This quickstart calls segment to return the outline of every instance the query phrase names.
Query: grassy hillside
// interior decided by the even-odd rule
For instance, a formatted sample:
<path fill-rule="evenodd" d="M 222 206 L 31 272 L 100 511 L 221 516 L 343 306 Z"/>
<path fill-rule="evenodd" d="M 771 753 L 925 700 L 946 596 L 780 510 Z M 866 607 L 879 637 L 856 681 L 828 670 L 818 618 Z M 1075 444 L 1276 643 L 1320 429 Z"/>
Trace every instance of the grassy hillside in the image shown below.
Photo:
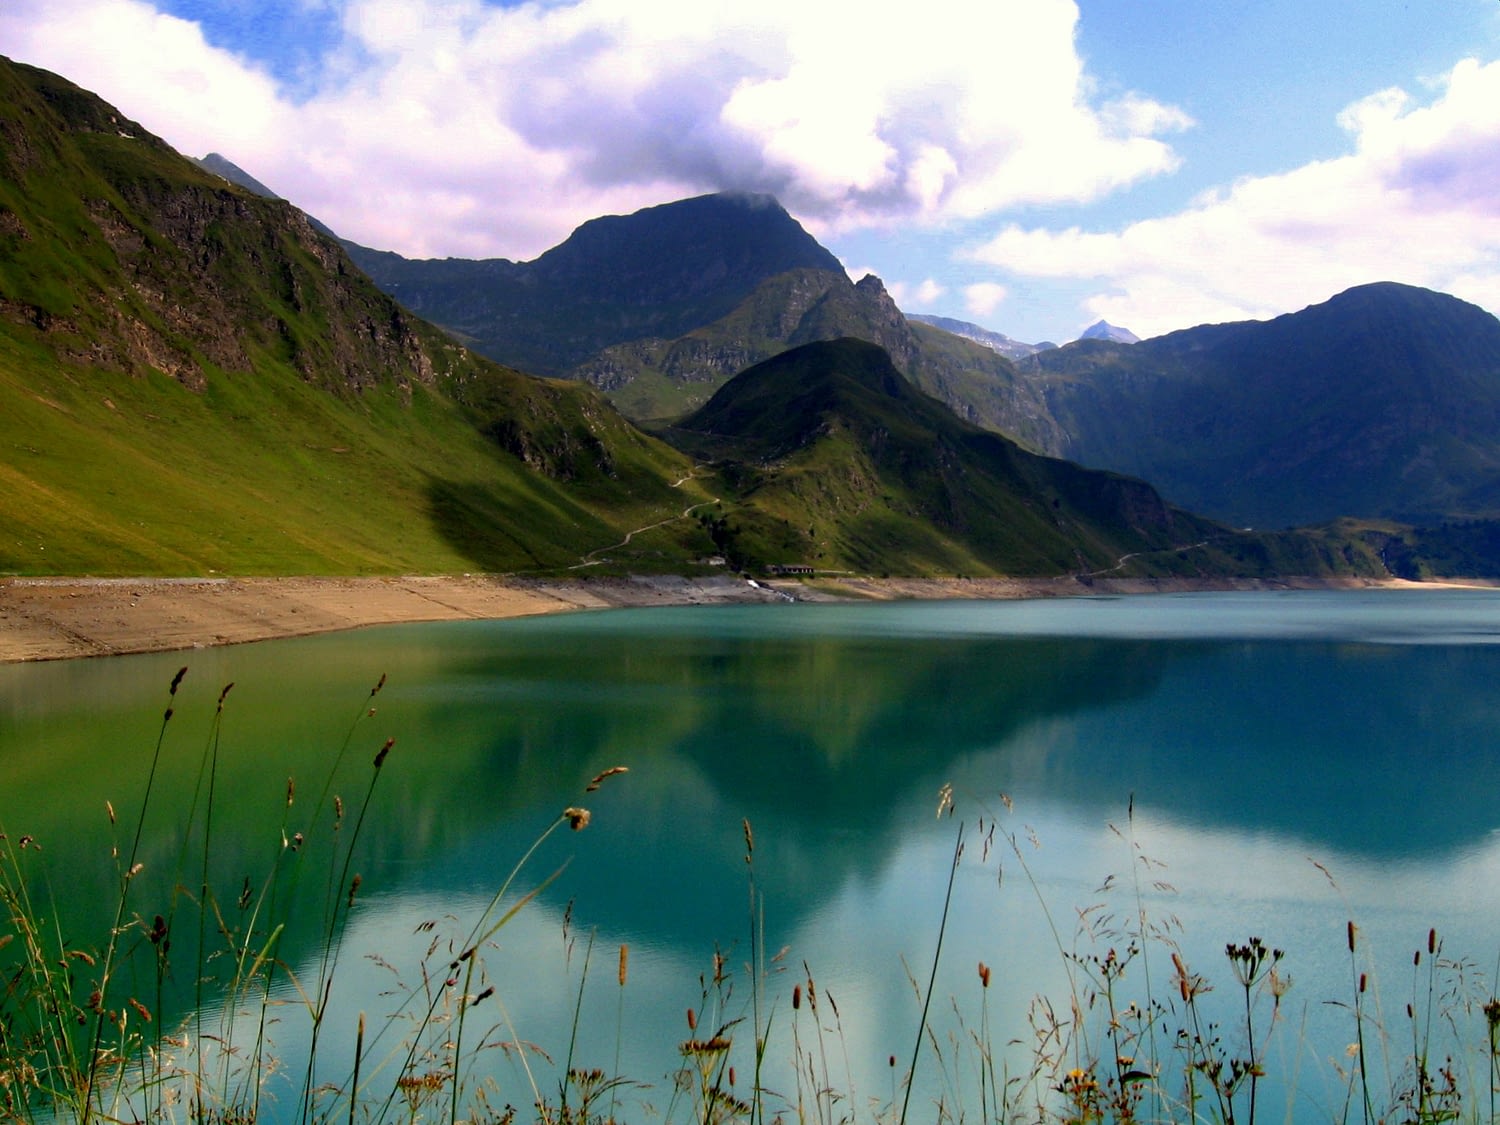
<path fill-rule="evenodd" d="M 684 425 L 665 432 L 682 451 L 640 432 L 583 380 L 542 380 L 490 362 L 406 311 L 351 264 L 340 244 L 291 205 L 238 188 L 178 154 L 96 97 L 51 74 L 0 61 L 0 574 L 368 574 L 414 572 L 557 572 L 607 559 L 614 569 L 684 571 L 715 551 L 744 566 L 795 565 L 888 574 L 1385 574 L 1384 559 L 1418 573 L 1440 573 L 1487 549 L 1491 536 L 1476 524 L 1434 532 L 1239 534 L 1171 507 L 1143 481 L 1038 456 L 976 424 L 1013 428 L 1039 449 L 1059 440 L 1043 396 L 1071 384 L 1115 382 L 1121 403 L 1133 382 L 1171 380 L 1120 366 L 1100 343 L 1098 370 L 1024 379 L 1004 357 L 903 317 L 875 278 L 852 284 L 778 207 L 715 197 L 592 224 L 534 265 L 564 293 L 604 260 L 636 278 L 630 342 L 606 351 L 588 378 L 654 416 L 702 404 Z M 637 235 L 648 228 L 671 246 L 695 241 L 687 211 L 714 221 L 697 258 L 655 274 Z M 631 285 L 600 275 L 592 332 L 622 310 Z M 818 262 L 768 274 L 736 298 L 739 264 L 752 276 L 801 253 Z M 1193 347 L 1226 345 L 1232 327 L 1198 330 Z M 1192 373 L 1192 348 L 1176 347 L 1169 371 Z M 966 421 L 916 386 L 963 406 Z M 650 331 L 689 323 L 699 326 L 669 338 Z M 770 223 L 769 243 L 745 235 Z M 1128 425 L 1135 405 L 1109 416 Z"/>
<path fill-rule="evenodd" d="M 882 349 L 856 339 L 803 345 L 745 371 L 668 435 L 701 458 L 714 458 L 742 491 L 743 505 L 705 517 L 705 525 L 731 559 L 748 565 L 809 565 L 819 570 L 906 574 L 1266 574 L 1279 564 L 1296 564 L 1284 573 L 1379 572 L 1371 554 L 1298 539 L 1251 538 L 1170 507 L 1145 482 L 1029 453 L 1004 437 L 965 423 L 907 381 Z"/>
<path fill-rule="evenodd" d="M 5 62 L 0 68 L 0 487 L 0 573 L 360 573 L 557 568 L 684 508 L 686 460 L 638 432 L 586 387 L 531 378 L 482 360 L 400 309 L 348 263 L 341 248 L 287 204 L 251 195 L 200 169 L 95 97 L 46 72 Z M 659 549 L 676 562 L 703 544 L 690 533 L 686 544 L 659 536 L 633 561 L 648 568 Z"/>

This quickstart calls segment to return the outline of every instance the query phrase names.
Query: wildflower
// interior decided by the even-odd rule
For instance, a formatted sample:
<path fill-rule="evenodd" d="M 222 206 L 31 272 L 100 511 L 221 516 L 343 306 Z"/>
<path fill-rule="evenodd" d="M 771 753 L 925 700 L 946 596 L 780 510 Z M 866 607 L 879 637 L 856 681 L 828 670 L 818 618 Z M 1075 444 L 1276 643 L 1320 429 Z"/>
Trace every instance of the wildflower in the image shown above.
<path fill-rule="evenodd" d="M 1294 980 L 1290 974 L 1282 974 L 1273 968 L 1268 975 L 1269 988 L 1274 999 L 1279 1001 L 1290 989 Z"/>
<path fill-rule="evenodd" d="M 716 1035 L 706 1040 L 691 1039 L 681 1044 L 679 1050 L 684 1055 L 702 1055 L 721 1054 L 727 1052 L 731 1046 L 731 1040 L 721 1035 Z"/>
<path fill-rule="evenodd" d="M 616 766 L 608 769 L 595 776 L 585 788 L 585 792 L 593 792 L 599 789 L 601 783 L 608 778 L 620 774 L 628 772 L 628 767 L 624 766 Z"/>
<path fill-rule="evenodd" d="M 951 816 L 953 808 L 953 789 L 951 783 L 944 783 L 939 792 L 939 799 L 936 816 L 940 819 L 946 811 Z"/>

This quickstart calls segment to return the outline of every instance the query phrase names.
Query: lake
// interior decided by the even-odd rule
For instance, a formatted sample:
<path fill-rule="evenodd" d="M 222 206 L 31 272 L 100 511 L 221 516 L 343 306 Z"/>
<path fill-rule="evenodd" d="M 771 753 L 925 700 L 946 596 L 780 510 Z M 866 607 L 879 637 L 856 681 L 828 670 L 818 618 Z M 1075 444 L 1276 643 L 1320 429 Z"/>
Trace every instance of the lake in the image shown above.
<path fill-rule="evenodd" d="M 977 1111 L 1009 1077 L 1017 1104 L 1091 1097 L 1156 1059 L 1157 1081 L 1128 1077 L 1126 1090 L 1180 1120 L 1191 1051 L 1200 1113 L 1214 1117 L 1211 1060 L 1256 1057 L 1261 1116 L 1311 1121 L 1385 1107 L 1407 1087 L 1412 1043 L 1430 1044 L 1434 1074 L 1456 1028 L 1455 1082 L 1487 1090 L 1486 1015 L 1500 950 L 1500 760 L 1492 743 L 1500 706 L 1500 591 L 1213 593 L 1063 600 L 641 609 L 506 621 L 407 626 L 188 653 L 0 667 L 0 831 L 33 836 L 66 929 L 103 933 L 142 806 L 169 681 L 186 664 L 145 815 L 129 912 L 148 923 L 178 887 L 210 886 L 228 927 L 252 932 L 282 911 L 268 1036 L 282 1065 L 265 1117 L 292 1116 L 311 1037 L 301 996 L 333 964 L 329 1009 L 318 1036 L 318 1080 L 345 1086 L 352 1076 L 360 1013 L 367 1019 L 360 1082 L 440 1072 L 442 1061 L 398 1049 L 408 1024 L 382 1018 L 404 1004 L 451 1017 L 466 986 L 472 998 L 461 1042 L 496 1106 L 553 1098 L 565 1064 L 632 1079 L 607 1095 L 628 1120 L 691 1116 L 697 1087 L 674 1082 L 691 1039 L 693 1066 L 735 1065 L 735 1096 L 750 1098 L 757 1027 L 768 1039 L 761 1076 L 769 1105 L 831 1120 L 899 1107 L 942 930 L 928 1041 L 916 1054 L 912 1119 L 934 1120 L 936 1102 Z M 231 1027 L 180 962 L 222 940 L 179 932 L 170 977 L 144 1004 L 173 1026 L 199 1003 L 212 1027 Z M 519 859 L 565 808 L 587 808 L 588 827 L 551 833 L 491 919 L 536 890 L 473 959 L 449 969 Z M 1225 951 L 1256 936 L 1281 951 L 1276 999 L 1257 975 L 1248 1043 L 1243 990 Z M 361 876 L 335 962 L 323 953 L 326 912 L 346 902 L 350 872 Z M 1185 1002 L 1174 958 L 1213 989 Z M 207 838 L 208 872 L 181 858 Z M 370 764 L 388 737 L 395 740 L 380 772 Z M 337 830 L 328 817 L 335 793 L 346 811 Z M 452 1042 L 452 1021 L 423 1042 Z M 626 765 L 587 795 L 590 778 Z M 232 680 L 218 731 L 214 705 Z M 721 1029 L 730 1053 L 704 1046 Z M 1024 1082 L 1038 1058 L 1057 1065 Z"/>

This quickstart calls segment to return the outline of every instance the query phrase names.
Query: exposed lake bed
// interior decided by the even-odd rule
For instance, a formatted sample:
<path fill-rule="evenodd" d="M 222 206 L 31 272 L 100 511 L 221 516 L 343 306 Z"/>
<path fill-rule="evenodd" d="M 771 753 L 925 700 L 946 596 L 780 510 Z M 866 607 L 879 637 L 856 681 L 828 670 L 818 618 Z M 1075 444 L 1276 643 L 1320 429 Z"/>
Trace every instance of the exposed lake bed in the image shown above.
<path fill-rule="evenodd" d="M 841 577 L 805 581 L 755 580 L 727 574 L 707 577 L 649 576 L 550 580 L 470 575 L 385 577 L 0 578 L 0 663 L 178 650 L 307 635 L 373 625 L 438 620 L 499 619 L 581 609 L 795 601 L 1059 597 L 1222 589 L 1483 587 L 1487 583 L 1290 579 L 1276 582 L 1207 580 L 966 578 L 924 579 Z"/>

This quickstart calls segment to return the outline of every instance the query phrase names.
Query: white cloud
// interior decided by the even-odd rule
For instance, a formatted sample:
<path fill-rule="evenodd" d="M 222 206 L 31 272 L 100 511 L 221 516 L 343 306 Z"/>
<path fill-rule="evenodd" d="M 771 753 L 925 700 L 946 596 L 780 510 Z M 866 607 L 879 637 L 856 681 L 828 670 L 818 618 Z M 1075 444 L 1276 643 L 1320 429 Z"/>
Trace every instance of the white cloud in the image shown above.
<path fill-rule="evenodd" d="M 1032 277 L 1096 278 L 1108 289 L 1085 303 L 1090 313 L 1147 335 L 1197 323 L 1266 316 L 1323 300 L 1346 287 L 1376 280 L 1393 280 L 1441 289 L 1494 309 L 1500 307 L 1500 174 L 1500 64 L 1465 60 L 1451 71 L 1430 104 L 1419 104 L 1403 90 L 1383 90 L 1349 107 L 1338 119 L 1353 141 L 1351 153 L 1273 176 L 1246 179 L 1203 197 L 1180 213 L 1132 224 L 1117 232 L 1054 231 L 1010 225 L 970 254 L 974 259 Z"/>
<path fill-rule="evenodd" d="M 1006 287 L 1000 284 L 991 282 L 981 282 L 966 286 L 964 290 L 965 306 L 969 313 L 977 317 L 989 316 L 1004 301 L 1008 294 Z"/>
<path fill-rule="evenodd" d="M 97 92 L 188 154 L 217 150 L 352 238 L 409 253 L 530 256 L 553 244 L 583 219 L 698 192 L 730 188 L 772 192 L 819 235 L 908 220 L 939 224 L 1022 204 L 1090 200 L 1177 166 L 1163 135 L 1190 124 L 1180 111 L 1135 94 L 1097 103 L 1074 45 L 1077 5 L 1071 0 L 978 6 L 967 0 L 929 0 L 919 19 L 881 19 L 853 0 L 670 3 L 665 0 L 584 0 L 499 7 L 476 0 L 332 0 L 339 37 L 285 84 L 255 63 L 207 42 L 195 24 L 158 13 L 146 0 L 6 0 L 0 7 L 0 52 L 55 70 Z"/>
<path fill-rule="evenodd" d="M 0 10 L 0 52 L 20 61 L 43 66 L 105 96 L 124 112 L 192 155 L 205 155 L 214 136 L 273 136 L 283 125 L 287 107 L 277 99 L 274 83 L 265 74 L 208 44 L 196 24 L 165 14 L 138 0 L 9 0 Z"/>
<path fill-rule="evenodd" d="M 900 309 L 907 311 L 917 311 L 930 307 L 946 294 L 947 289 L 932 277 L 915 284 L 903 281 L 883 281 L 888 293 Z M 855 278 L 862 277 L 874 271 L 864 270 L 857 273 L 851 272 L 851 277 Z"/>
<path fill-rule="evenodd" d="M 934 279 L 928 278 L 919 285 L 914 295 L 914 303 L 919 306 L 925 306 L 933 304 L 945 294 L 946 289 Z"/>

